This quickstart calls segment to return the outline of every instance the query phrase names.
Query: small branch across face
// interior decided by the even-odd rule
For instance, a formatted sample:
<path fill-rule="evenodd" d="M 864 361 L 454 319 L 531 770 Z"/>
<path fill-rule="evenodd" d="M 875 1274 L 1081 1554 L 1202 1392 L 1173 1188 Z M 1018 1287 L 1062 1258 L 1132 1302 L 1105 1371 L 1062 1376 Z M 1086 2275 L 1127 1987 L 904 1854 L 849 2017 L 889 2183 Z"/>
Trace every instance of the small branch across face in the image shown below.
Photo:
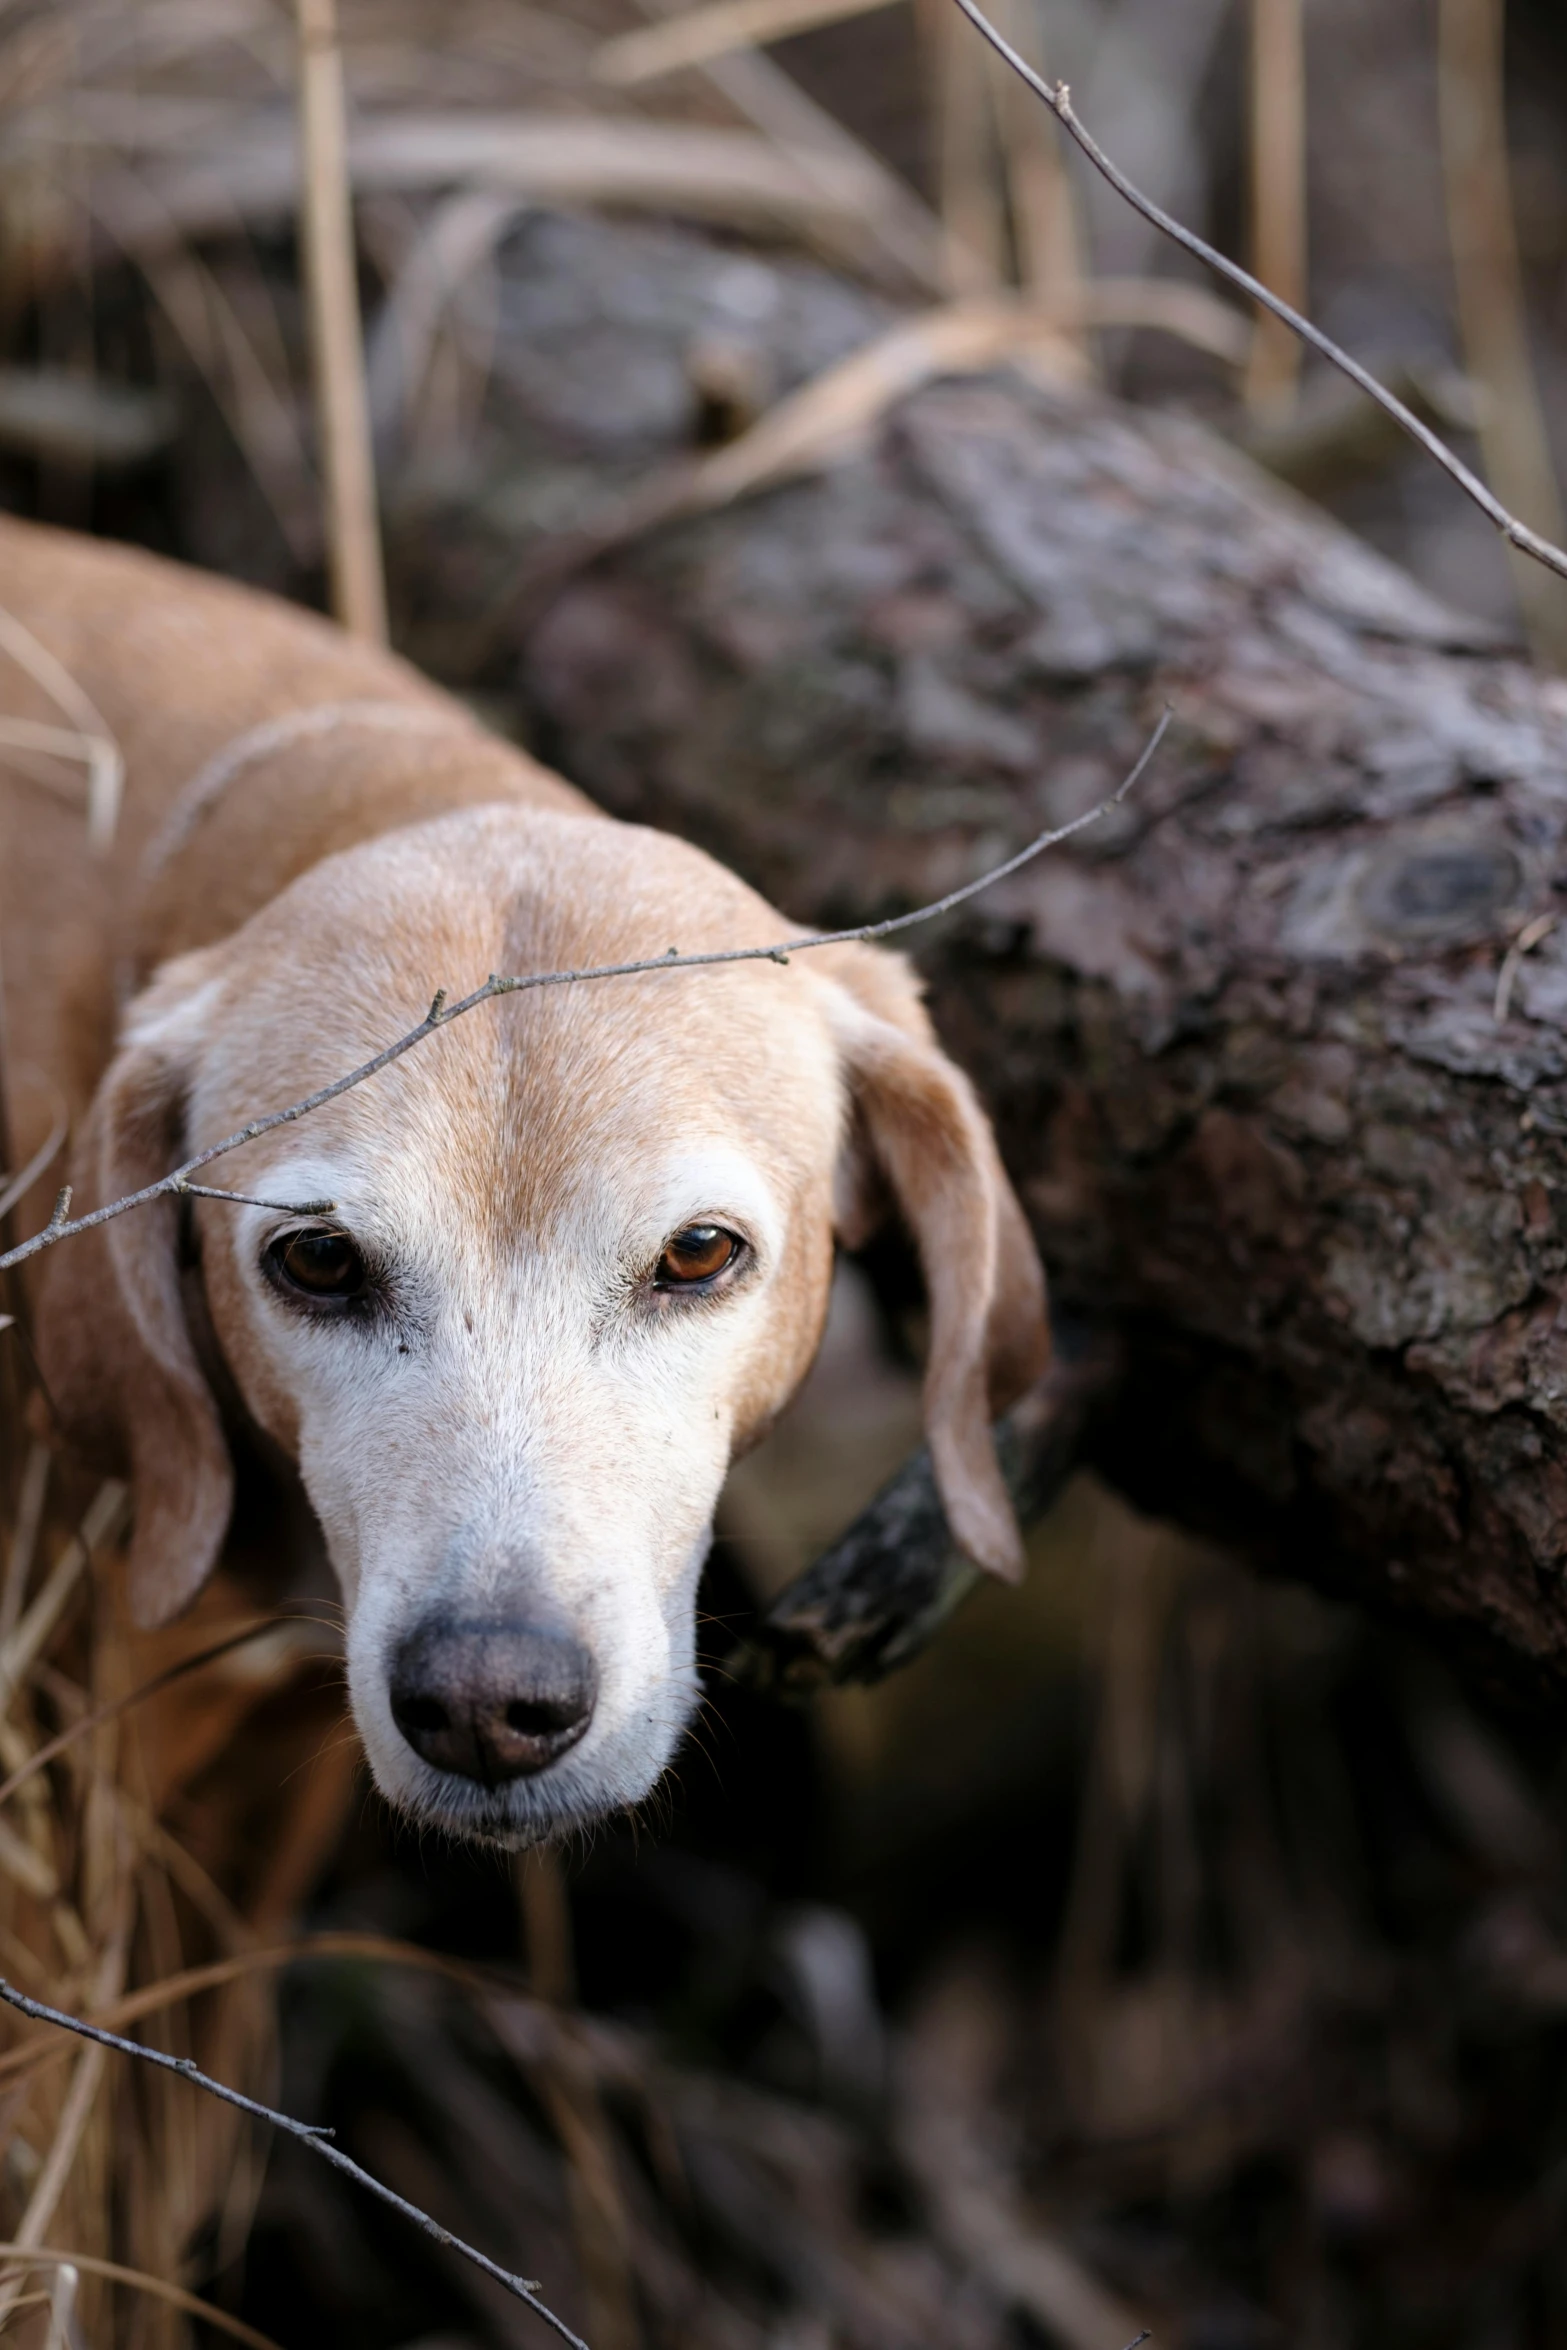
<path fill-rule="evenodd" d="M 1020 870 L 1038 856 L 1097 823 L 1124 800 L 1142 777 L 1169 729 L 1173 712 L 1166 706 L 1139 757 L 1115 791 L 1087 812 L 1034 838 L 1023 849 L 974 880 L 909 913 L 830 933 L 807 933 L 769 945 L 682 955 L 672 948 L 660 956 L 596 967 L 510 976 L 493 974 L 479 987 L 450 1005 L 444 989 L 437 991 L 426 1015 L 416 1026 L 345 1076 L 279 1111 L 258 1118 L 194 1156 L 162 1178 L 71 1221 L 71 1189 L 63 1188 L 45 1230 L 0 1255 L 0 1275 L 58 1243 L 163 1197 L 197 1196 L 276 1208 L 277 1204 L 194 1184 L 191 1177 L 232 1150 L 302 1118 L 378 1074 L 440 1028 L 500 997 L 547 987 L 759 961 L 786 964 L 792 955 L 842 944 L 879 941 L 947 913 Z M 330 1201 L 283 1208 L 284 1213 L 306 1215 L 331 1213 Z"/>

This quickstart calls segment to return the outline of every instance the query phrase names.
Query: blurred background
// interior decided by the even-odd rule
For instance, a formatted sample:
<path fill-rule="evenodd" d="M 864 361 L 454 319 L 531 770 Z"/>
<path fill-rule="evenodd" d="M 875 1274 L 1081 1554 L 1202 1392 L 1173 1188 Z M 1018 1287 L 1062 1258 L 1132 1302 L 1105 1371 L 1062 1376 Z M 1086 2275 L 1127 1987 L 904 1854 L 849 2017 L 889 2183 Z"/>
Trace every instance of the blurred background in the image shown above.
<path fill-rule="evenodd" d="M 379 2176 L 528 2276 L 595 2350 L 1118 2350 L 1143 2328 L 1187 2350 L 1548 2350 L 1567 2341 L 1567 1749 L 1553 1717 L 1462 1684 L 1413 1635 L 1255 1574 L 1079 1477 L 1033 1534 L 1027 1585 L 979 1592 L 924 1656 L 888 1682 L 784 1708 L 728 1670 L 748 1623 L 857 1513 L 918 1440 L 918 1329 L 894 1266 L 842 1267 L 824 1356 L 785 1424 L 731 1479 L 703 1603 L 708 1705 L 659 1798 L 582 1849 L 510 1863 L 404 1834 L 368 1789 L 343 1726 L 329 1614 L 277 1624 L 204 1665 L 190 1661 L 266 1613 L 266 1566 L 298 1533 L 253 1496 L 234 1574 L 173 1634 L 127 1643 L 109 1596 L 121 1499 L 82 1488 L 28 1436 L 25 1328 L 0 1329 L 5 1527 L 0 1613 L 0 1965 L 327 2124 Z M 368 423 L 392 642 L 546 755 L 520 655 L 527 627 L 573 564 L 689 497 L 693 475 L 828 371 L 843 413 L 924 371 L 1013 363 L 1196 416 L 1550 668 L 1567 665 L 1567 605 L 1350 389 L 1232 303 L 1089 176 L 941 0 L 753 0 L 677 13 L 656 0 L 343 0 L 340 16 Z M 296 17 L 273 0 L 0 0 L 0 504 L 338 607 L 299 229 Z M 1567 375 L 1567 16 L 1534 0 L 1006 0 L 1002 20 L 1139 184 L 1299 301 L 1438 427 L 1528 521 L 1560 537 Z M 0 2321 L 77 2350 L 211 2333 L 154 2287 L 174 2281 L 289 2350 L 542 2344 L 540 2322 L 289 2145 L 237 2130 L 185 2088 L 19 2035 L 0 2059 L 4 2240 Z M 62 2303 L 39 2246 L 78 2253 L 77 2297 Z M 111 1712 L 160 1672 L 166 1697 Z"/>

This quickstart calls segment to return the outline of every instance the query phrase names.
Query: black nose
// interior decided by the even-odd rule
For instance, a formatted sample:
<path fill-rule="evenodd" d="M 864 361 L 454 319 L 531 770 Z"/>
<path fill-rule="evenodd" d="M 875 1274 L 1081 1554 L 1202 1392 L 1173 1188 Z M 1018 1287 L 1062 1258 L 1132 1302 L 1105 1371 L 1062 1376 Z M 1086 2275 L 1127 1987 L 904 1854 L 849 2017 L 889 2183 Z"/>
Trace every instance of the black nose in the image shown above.
<path fill-rule="evenodd" d="M 541 1771 L 580 1740 L 591 1722 L 596 1695 L 596 1672 L 590 1655 L 569 1637 L 505 1622 L 434 1622 L 421 1625 L 396 1652 L 390 1690 L 391 1713 L 401 1733 L 415 1752 L 434 1767 L 491 1786 Z"/>

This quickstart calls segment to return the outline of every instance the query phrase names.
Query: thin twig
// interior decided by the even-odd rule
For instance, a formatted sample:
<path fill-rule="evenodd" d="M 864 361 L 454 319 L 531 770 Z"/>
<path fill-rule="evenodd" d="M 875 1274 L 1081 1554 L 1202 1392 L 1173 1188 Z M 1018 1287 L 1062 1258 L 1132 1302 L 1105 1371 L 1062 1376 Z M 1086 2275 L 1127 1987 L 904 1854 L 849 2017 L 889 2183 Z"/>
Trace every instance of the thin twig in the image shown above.
<path fill-rule="evenodd" d="M 324 1215 L 335 1212 L 336 1201 L 322 1200 L 294 1203 L 284 1203 L 267 1200 L 237 1192 L 186 1182 L 176 1186 L 177 1196 L 191 1196 L 254 1206 L 280 1213 L 304 1215 Z"/>
<path fill-rule="evenodd" d="M 954 0 L 957 7 L 1048 108 L 1101 176 L 1149 223 L 1284 324 L 1358 386 L 1424 450 L 1491 521 L 1508 542 L 1559 575 L 1567 578 L 1567 552 L 1521 522 L 1415 413 L 1312 322 L 1250 274 L 1156 204 L 1127 177 L 1091 136 L 1075 113 L 1066 83 L 1052 85 L 1034 71 L 972 0 Z"/>
<path fill-rule="evenodd" d="M 190 2059 L 177 2057 L 114 2033 L 34 1999 L 0 1977 L 0 1999 L 33 2020 L 48 2023 L 98 2045 L 181 2076 L 223 2102 L 295 2138 L 415 2224 L 433 2240 L 470 2261 L 541 2317 L 574 2350 L 587 2350 L 585 2343 L 537 2297 L 536 2283 L 514 2275 L 367 2172 L 332 2142 L 331 2133 L 268 2107 L 202 2072 Z"/>
<path fill-rule="evenodd" d="M 46 1229 L 0 1256 L 0 1273 L 49 1247 L 157 1199 L 190 1191 L 190 1176 L 231 1150 L 302 1118 L 374 1076 L 436 1032 L 488 1001 L 545 987 L 759 961 L 786 964 L 793 955 L 835 945 L 878 941 L 943 915 L 1021 869 L 1040 854 L 1094 825 L 1123 801 L 1142 776 L 1169 728 L 1173 714 L 1168 705 L 1133 767 L 1110 797 L 1066 824 L 1041 833 L 1022 850 L 973 881 L 912 912 L 828 933 L 806 933 L 773 944 L 682 955 L 673 947 L 665 955 L 595 967 L 510 976 L 492 974 L 481 986 L 451 1004 L 439 990 L 424 1020 L 355 1069 L 290 1106 L 257 1119 L 187 1160 L 165 1177 L 74 1220 L 69 1219 L 70 1189 L 63 1190 Z"/>

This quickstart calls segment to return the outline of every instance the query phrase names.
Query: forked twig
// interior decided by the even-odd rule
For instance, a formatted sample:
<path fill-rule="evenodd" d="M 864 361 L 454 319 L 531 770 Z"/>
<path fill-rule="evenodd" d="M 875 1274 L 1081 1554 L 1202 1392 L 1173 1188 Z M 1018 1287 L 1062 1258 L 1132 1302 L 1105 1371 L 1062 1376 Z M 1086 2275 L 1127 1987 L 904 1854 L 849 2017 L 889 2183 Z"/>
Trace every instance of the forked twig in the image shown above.
<path fill-rule="evenodd" d="M 36 2021 L 48 2023 L 94 2043 L 181 2076 L 227 2104 L 294 2137 L 416 2225 L 437 2243 L 467 2259 L 543 2319 L 574 2350 L 587 2350 L 587 2346 L 538 2296 L 534 2283 L 509 2272 L 358 2165 L 332 2142 L 331 2133 L 268 2107 L 202 2072 L 190 2059 L 177 2057 L 107 2030 L 33 1999 L 0 1977 L 0 2000 Z"/>
<path fill-rule="evenodd" d="M 1099 174 L 1149 223 L 1276 318 L 1347 376 L 1438 464 L 1487 517 L 1510 544 L 1567 579 L 1567 552 L 1519 520 L 1416 413 L 1304 315 L 1162 208 L 1133 183 L 1090 134 L 1073 109 L 1067 83 L 1050 84 L 1034 70 L 983 12 L 976 0 L 954 0 L 957 6 L 996 52 L 1050 110 Z"/>
<path fill-rule="evenodd" d="M 505 996 L 553 986 L 759 961 L 786 964 L 793 955 L 828 946 L 877 941 L 943 915 L 1021 869 L 1033 859 L 1098 822 L 1125 799 L 1145 771 L 1169 728 L 1173 715 L 1168 705 L 1133 767 L 1110 797 L 1069 822 L 1042 833 L 1016 854 L 970 882 L 909 913 L 832 932 L 802 934 L 767 946 L 735 948 L 683 955 L 673 948 L 665 955 L 588 968 L 509 976 L 492 974 L 483 984 L 452 1004 L 440 990 L 422 1021 L 353 1071 L 286 1108 L 263 1116 L 195 1155 L 161 1179 L 75 1219 L 69 1217 L 70 1189 L 63 1190 L 47 1227 L 0 1256 L 0 1273 L 49 1247 L 157 1199 L 195 1192 L 189 1178 L 220 1156 L 311 1113 L 379 1073 L 432 1034 L 485 1003 Z M 288 1213 L 320 1212 L 319 1202 L 288 1209 Z"/>

